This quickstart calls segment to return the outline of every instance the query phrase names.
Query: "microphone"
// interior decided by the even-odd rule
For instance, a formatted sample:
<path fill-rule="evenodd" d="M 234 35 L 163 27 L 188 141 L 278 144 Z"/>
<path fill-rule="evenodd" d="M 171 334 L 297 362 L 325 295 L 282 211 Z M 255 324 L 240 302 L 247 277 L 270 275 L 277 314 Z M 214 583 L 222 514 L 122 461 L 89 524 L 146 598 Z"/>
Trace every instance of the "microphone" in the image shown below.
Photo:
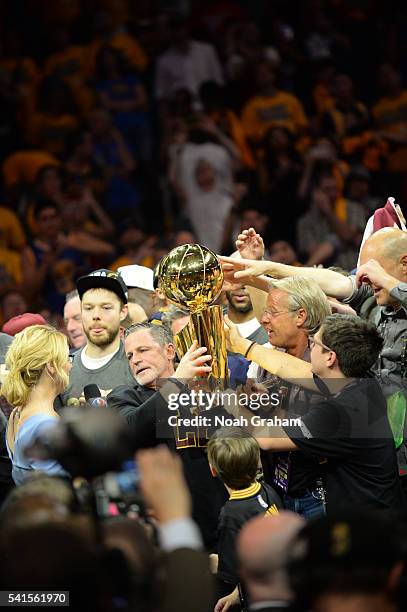
<path fill-rule="evenodd" d="M 107 408 L 107 402 L 105 398 L 101 396 L 101 392 L 99 388 L 96 384 L 89 384 L 84 387 L 84 396 L 89 406 L 99 408 Z"/>

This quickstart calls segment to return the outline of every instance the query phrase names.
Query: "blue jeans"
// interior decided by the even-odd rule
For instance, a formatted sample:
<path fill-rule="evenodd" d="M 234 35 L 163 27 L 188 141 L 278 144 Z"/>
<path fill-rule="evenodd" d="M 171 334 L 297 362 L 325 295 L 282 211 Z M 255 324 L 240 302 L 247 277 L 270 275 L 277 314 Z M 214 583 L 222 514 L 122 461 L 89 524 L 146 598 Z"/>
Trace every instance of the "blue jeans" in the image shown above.
<path fill-rule="evenodd" d="M 283 499 L 285 508 L 294 512 L 302 516 L 307 519 L 313 519 L 325 515 L 326 513 L 325 507 L 323 501 L 317 497 L 317 494 L 309 490 L 304 496 L 295 498 L 288 495 L 285 495 Z"/>

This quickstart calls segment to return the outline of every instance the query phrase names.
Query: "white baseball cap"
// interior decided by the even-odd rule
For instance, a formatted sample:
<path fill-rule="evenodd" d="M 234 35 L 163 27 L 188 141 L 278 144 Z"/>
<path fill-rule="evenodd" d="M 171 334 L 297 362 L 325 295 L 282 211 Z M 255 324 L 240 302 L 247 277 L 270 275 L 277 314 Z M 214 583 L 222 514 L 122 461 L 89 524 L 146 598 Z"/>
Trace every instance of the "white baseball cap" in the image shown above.
<path fill-rule="evenodd" d="M 129 265 L 118 268 L 118 271 L 121 275 L 124 281 L 128 288 L 140 288 L 151 291 L 154 291 L 153 280 L 153 270 L 147 267 L 138 265 Z"/>

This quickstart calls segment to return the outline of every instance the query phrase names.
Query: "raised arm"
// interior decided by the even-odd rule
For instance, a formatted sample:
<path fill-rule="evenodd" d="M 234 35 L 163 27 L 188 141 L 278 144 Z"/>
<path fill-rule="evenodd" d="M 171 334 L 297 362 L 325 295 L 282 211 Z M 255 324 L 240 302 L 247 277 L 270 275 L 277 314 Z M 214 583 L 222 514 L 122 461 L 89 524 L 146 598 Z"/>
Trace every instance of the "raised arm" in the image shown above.
<path fill-rule="evenodd" d="M 313 391 L 319 392 L 314 382 L 311 364 L 281 351 L 259 345 L 241 336 L 236 325 L 232 323 L 228 317 L 224 317 L 227 346 L 229 351 L 241 354 L 253 361 L 269 372 L 283 379 L 294 383 Z"/>
<path fill-rule="evenodd" d="M 331 270 L 318 268 L 302 267 L 291 266 L 269 261 L 254 261 L 242 259 L 236 259 L 221 256 L 220 258 L 224 272 L 230 282 L 243 282 L 249 285 L 257 287 L 255 278 L 264 275 L 268 275 L 276 279 L 297 276 L 305 277 L 315 281 L 327 295 L 341 300 L 350 296 L 353 289 L 353 284 L 351 279 Z"/>

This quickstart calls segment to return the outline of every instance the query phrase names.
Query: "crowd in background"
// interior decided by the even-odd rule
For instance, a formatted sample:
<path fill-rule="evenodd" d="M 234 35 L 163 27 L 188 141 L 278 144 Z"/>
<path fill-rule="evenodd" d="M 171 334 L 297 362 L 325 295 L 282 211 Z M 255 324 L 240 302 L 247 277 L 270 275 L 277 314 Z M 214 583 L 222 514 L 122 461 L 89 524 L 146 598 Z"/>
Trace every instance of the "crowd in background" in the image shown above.
<path fill-rule="evenodd" d="M 71 609 L 113 612 L 234 611 L 396 612 L 406 609 L 407 375 L 407 237 L 402 211 L 407 194 L 407 12 L 403 2 L 374 0 L 70 0 L 17 0 L 0 2 L 2 36 L 0 46 L 0 328 L 0 526 L 1 590 L 70 591 Z M 171 304 L 154 269 L 173 247 L 197 242 L 220 254 L 225 283 L 216 303 L 223 313 L 230 405 L 223 399 L 196 409 L 193 393 L 213 371 L 213 354 L 193 341 L 183 356 L 173 337 L 190 322 L 190 313 Z M 225 419 L 227 427 L 207 429 L 190 421 L 201 414 Z M 169 421 L 170 402 L 186 393 L 188 402 L 177 406 L 177 425 Z M 253 423 L 253 415 L 285 417 L 284 425 Z M 262 391 L 269 401 L 260 411 L 250 403 Z M 371 236 L 361 243 L 367 221 L 376 210 Z"/>
<path fill-rule="evenodd" d="M 65 294 L 74 288 L 75 278 L 92 269 L 137 263 L 151 267 L 174 245 L 198 241 L 217 252 L 230 253 L 237 230 L 253 227 L 263 235 L 272 258 L 286 263 L 337 265 L 349 270 L 355 266 L 357 250 L 367 217 L 392 194 L 401 203 L 406 196 L 407 138 L 407 94 L 404 88 L 406 19 L 404 3 L 327 1 L 283 2 L 247 1 L 139 2 L 92 0 L 71 3 L 42 1 L 40 11 L 36 2 L 3 2 L 0 60 L 0 161 L 2 168 L 0 211 L 0 311 L 3 322 L 26 310 L 44 313 L 46 319 L 60 324 Z"/>

